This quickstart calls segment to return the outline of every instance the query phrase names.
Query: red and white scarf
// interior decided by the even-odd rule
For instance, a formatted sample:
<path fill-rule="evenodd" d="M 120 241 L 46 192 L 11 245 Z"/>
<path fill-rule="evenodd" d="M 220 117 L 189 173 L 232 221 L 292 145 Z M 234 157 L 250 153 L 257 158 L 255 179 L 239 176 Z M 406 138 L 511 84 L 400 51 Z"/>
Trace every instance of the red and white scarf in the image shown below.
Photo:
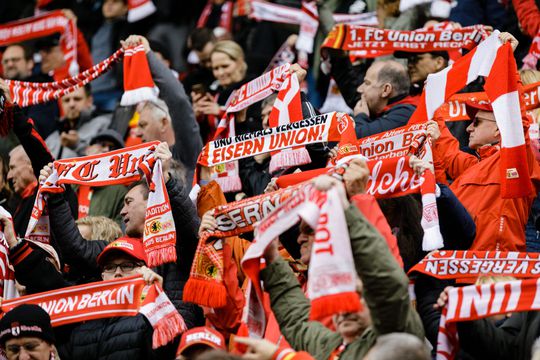
<path fill-rule="evenodd" d="M 2 297 L 4 300 L 13 298 L 18 296 L 15 284 L 15 275 L 14 270 L 9 260 L 9 246 L 6 239 L 4 234 L 2 225 L 0 225 L 0 293 L 2 293 Z M 0 207 L 0 215 L 7 217 L 10 221 L 12 228 L 13 233 L 15 233 L 14 228 L 12 217 L 10 213 L 1 206 Z"/>
<path fill-rule="evenodd" d="M 9 86 L 12 101 L 22 107 L 34 105 L 57 99 L 85 85 L 106 72 L 117 62 L 123 58 L 124 60 L 124 86 L 125 92 L 122 97 L 121 105 L 126 106 L 133 105 L 141 101 L 151 101 L 157 98 L 158 91 L 153 82 L 143 46 L 139 46 L 127 49 L 124 55 L 123 49 L 119 49 L 109 57 L 105 59 L 91 68 L 75 76 L 56 82 L 41 83 L 6 80 Z"/>
<path fill-rule="evenodd" d="M 128 22 L 135 22 L 145 18 L 154 13 L 157 9 L 152 0 L 128 0 L 128 13 L 127 18 Z"/>
<path fill-rule="evenodd" d="M 445 121 L 455 121 L 470 120 L 466 110 L 466 104 L 476 103 L 479 104 L 489 104 L 490 102 L 488 96 L 485 92 L 476 92 L 474 93 L 459 93 L 454 95 L 438 109 L 436 111 L 434 117 L 436 119 L 441 119 Z M 540 108 L 540 82 L 525 85 L 522 92 L 525 108 L 528 111 Z"/>
<path fill-rule="evenodd" d="M 70 75 L 74 75 L 79 72 L 79 68 L 77 60 L 77 27 L 74 21 L 66 17 L 61 10 L 47 12 L 34 17 L 30 17 L 0 25 L 0 46 L 6 46 L 10 44 L 22 42 L 52 35 L 56 33 L 61 33 L 60 44 Z"/>
<path fill-rule="evenodd" d="M 251 0 L 251 7 L 252 11 L 249 17 L 259 21 L 264 21 L 300 25 L 299 35 L 296 44 L 296 49 L 301 53 L 309 54 L 313 52 L 314 42 L 318 27 L 319 17 L 317 8 L 314 2 L 303 1 L 301 9 L 294 8 L 275 4 L 265 1 L 259 0 Z M 375 12 L 370 13 L 352 14 L 333 14 L 334 20 L 338 23 L 343 23 L 378 27 L 378 21 Z"/>
<path fill-rule="evenodd" d="M 495 31 L 492 35 L 463 57 L 450 66 L 439 72 L 428 76 L 419 104 L 409 123 L 422 123 L 434 118 L 435 111 L 453 95 L 479 76 L 486 76 L 485 90 L 491 102 L 498 127 L 501 134 L 501 154 L 500 159 L 501 183 L 501 198 L 514 198 L 528 196 L 533 190 L 529 174 L 525 142 L 520 105 L 520 95 L 518 91 L 517 68 L 510 44 L 502 45 L 498 38 L 499 32 Z"/>
<path fill-rule="evenodd" d="M 288 74 L 285 78 L 274 104 L 269 117 L 269 127 L 286 126 L 303 119 L 300 91 L 300 86 L 296 74 Z M 302 146 L 297 148 L 287 149 L 272 153 L 271 160 L 269 166 L 269 172 L 273 173 L 278 170 L 310 163 L 311 159 L 306 148 Z"/>
<path fill-rule="evenodd" d="M 523 67 L 524 69 L 528 69 L 537 70 L 537 65 L 540 58 L 540 29 L 533 39 L 531 46 L 528 53 L 523 59 Z"/>
<path fill-rule="evenodd" d="M 232 31 L 233 5 L 233 1 L 228 0 L 221 4 L 220 11 L 220 20 L 218 26 L 228 31 Z M 212 12 L 214 5 L 213 0 L 208 0 L 197 22 L 197 28 L 201 28 L 206 26 L 208 19 Z"/>
<path fill-rule="evenodd" d="M 163 178 L 161 161 L 155 158 L 153 152 L 160 142 L 151 142 L 98 155 L 55 161 L 52 175 L 40 185 L 25 237 L 38 238 L 43 242 L 49 243 L 49 230 L 48 217 L 42 216 L 46 206 L 46 193 L 60 193 L 64 191 L 62 184 L 76 184 L 94 186 L 103 186 L 128 183 L 139 180 L 141 176 L 140 171 L 147 181 L 149 189 L 144 227 L 143 242 L 148 259 L 148 267 L 154 267 L 169 262 L 176 262 L 176 232 L 169 199 Z"/>
<path fill-rule="evenodd" d="M 322 43 L 321 49 L 328 48 L 352 51 L 365 58 L 372 58 L 391 54 L 396 51 L 418 52 L 447 51 L 458 49 L 472 49 L 483 39 L 487 37 L 487 33 L 483 25 L 479 25 L 449 30 L 438 30 L 420 29 L 411 31 L 380 29 L 355 25 L 337 24 Z"/>
<path fill-rule="evenodd" d="M 540 273 L 540 254 L 536 253 L 504 252 L 492 251 L 438 251 L 429 254 L 417 264 L 409 270 L 409 274 L 417 272 L 440 279 L 475 279 L 482 275 L 501 276 L 510 276 L 518 278 L 530 278 L 537 277 Z"/>
<path fill-rule="evenodd" d="M 35 304 L 43 308 L 51 316 L 51 323 L 53 327 L 105 318 L 144 315 L 154 329 L 152 345 L 154 349 L 173 341 L 175 337 L 187 329 L 183 319 L 160 286 L 155 283 L 150 286 L 145 285 L 145 281 L 140 275 L 131 277 L 110 280 L 75 286 L 25 296 L 2 302 L 1 310 L 4 314 L 19 305 L 24 304 Z"/>
<path fill-rule="evenodd" d="M 242 268 L 251 281 L 260 303 L 263 301 L 259 275 L 263 255 L 265 250 L 273 240 L 292 226 L 301 218 L 315 230 L 315 236 L 316 240 L 313 245 L 308 277 L 307 294 L 311 301 L 311 319 L 320 319 L 342 312 L 356 312 L 362 309 L 356 289 L 356 273 L 344 211 L 337 189 L 332 189 L 326 193 L 315 189 L 312 184 L 308 184 L 290 198 L 271 214 L 256 225 L 255 232 L 255 239 L 246 252 L 242 260 Z M 252 334 L 253 329 L 249 329 Z"/>
<path fill-rule="evenodd" d="M 437 360 L 449 360 L 455 358 L 459 348 L 459 343 L 456 322 L 476 320 L 500 314 L 540 310 L 540 279 L 532 279 L 470 286 L 452 288 L 448 293 L 448 301 L 442 312 L 439 328 L 437 350 Z"/>

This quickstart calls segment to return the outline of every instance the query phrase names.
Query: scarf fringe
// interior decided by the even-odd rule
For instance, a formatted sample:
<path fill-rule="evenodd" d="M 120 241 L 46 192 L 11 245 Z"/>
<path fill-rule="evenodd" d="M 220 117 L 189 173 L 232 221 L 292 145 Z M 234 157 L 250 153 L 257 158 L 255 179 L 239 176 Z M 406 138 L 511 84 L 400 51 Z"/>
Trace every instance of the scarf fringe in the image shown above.
<path fill-rule="evenodd" d="M 174 312 L 168 314 L 164 317 L 160 319 L 158 323 L 154 326 L 152 346 L 153 349 L 163 346 L 174 340 L 174 338 L 179 335 L 187 329 L 186 325 L 183 319 L 178 312 Z"/>
<path fill-rule="evenodd" d="M 423 251 L 431 251 L 443 248 L 444 246 L 444 242 L 442 236 L 440 232 L 439 226 L 435 226 L 437 227 L 424 228 L 424 233 L 422 247 Z"/>
<path fill-rule="evenodd" d="M 186 283 L 183 290 L 183 301 L 195 303 L 199 305 L 214 308 L 220 308 L 225 306 L 227 302 L 227 292 L 224 285 L 216 281 L 209 281 L 190 277 Z"/>
<path fill-rule="evenodd" d="M 129 90 L 124 92 L 121 99 L 120 106 L 127 106 L 134 105 L 140 102 L 147 101 L 151 101 L 155 100 L 158 96 L 158 91 L 156 87 L 143 87 L 132 90 Z"/>
<path fill-rule="evenodd" d="M 311 159 L 309 153 L 305 147 L 291 150 L 284 150 L 272 155 L 269 167 L 269 172 L 274 173 L 275 171 L 290 167 L 303 165 L 311 163 Z"/>
<path fill-rule="evenodd" d="M 153 267 L 161 265 L 167 263 L 176 262 L 177 259 L 176 248 L 175 246 L 169 246 L 156 249 L 147 248 L 148 267 Z"/>
<path fill-rule="evenodd" d="M 344 293 L 339 293 L 318 298 L 311 300 L 311 305 L 310 320 L 318 320 L 340 313 L 349 313 L 361 311 L 362 307 L 359 296 L 356 292 L 346 292 Z"/>
<path fill-rule="evenodd" d="M 213 179 L 217 182 L 221 189 L 224 193 L 233 192 L 237 192 L 242 190 L 242 185 L 240 177 L 237 175 L 233 175 L 231 176 L 221 177 L 217 177 Z"/>

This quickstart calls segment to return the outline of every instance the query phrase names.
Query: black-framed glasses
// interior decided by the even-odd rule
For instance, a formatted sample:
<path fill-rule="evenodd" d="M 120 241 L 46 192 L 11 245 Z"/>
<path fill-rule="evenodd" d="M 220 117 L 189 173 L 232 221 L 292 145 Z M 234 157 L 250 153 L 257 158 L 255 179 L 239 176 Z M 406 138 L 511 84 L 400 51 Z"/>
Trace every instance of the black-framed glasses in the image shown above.
<path fill-rule="evenodd" d="M 130 272 L 134 270 L 136 268 L 142 266 L 140 263 L 132 262 L 125 262 L 118 264 L 110 263 L 103 266 L 103 272 L 108 273 L 112 273 L 116 272 L 117 269 L 120 268 L 122 272 Z"/>

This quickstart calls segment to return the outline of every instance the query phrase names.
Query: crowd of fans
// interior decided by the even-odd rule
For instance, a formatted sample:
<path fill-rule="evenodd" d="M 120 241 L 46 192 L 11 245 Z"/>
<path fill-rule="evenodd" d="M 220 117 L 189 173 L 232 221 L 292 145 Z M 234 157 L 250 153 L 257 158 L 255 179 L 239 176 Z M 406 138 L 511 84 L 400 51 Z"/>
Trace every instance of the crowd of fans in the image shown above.
<path fill-rule="evenodd" d="M 227 237 L 220 243 L 228 261 L 223 277 L 228 289 L 226 306 L 214 309 L 183 301 L 184 288 L 197 258 L 199 238 L 218 229 L 214 211 L 218 206 L 275 191 L 279 176 L 322 168 L 339 153 L 337 143 L 307 144 L 310 164 L 271 171 L 269 152 L 238 160 L 241 190 L 224 193 L 216 183 L 214 170 L 197 163 L 204 146 L 214 139 L 234 91 L 270 69 L 278 54 L 292 64 L 289 71 L 301 82 L 302 117 L 308 118 L 324 112 L 341 111 L 352 115 L 358 140 L 407 125 L 417 107 L 428 76 L 447 68 L 454 61 L 447 51 L 400 52 L 374 59 L 352 56 L 343 50 L 327 49 L 322 57 L 319 47 L 334 24 L 331 14 L 375 13 L 380 29 L 411 30 L 444 24 L 449 30 L 478 24 L 501 31 L 500 42 L 511 44 L 523 84 L 540 84 L 540 70 L 521 68 L 534 38 L 540 35 L 540 2 L 535 0 L 483 1 L 316 0 L 319 24 L 312 55 L 295 50 L 300 26 L 251 18 L 252 1 L 230 0 L 148 1 L 157 9 L 139 21 L 127 21 L 134 2 L 125 0 L 39 0 L 35 3 L 13 0 L 0 2 L 0 25 L 58 9 L 77 25 L 77 59 L 80 73 L 112 55 L 116 50 L 142 46 L 160 99 L 121 107 L 124 73 L 121 62 L 91 82 L 55 100 L 23 107 L 12 106 L 13 120 L 9 133 L 0 139 L 0 207 L 0 227 L 16 282 L 16 297 L 99 281 L 141 275 L 147 284 L 159 283 L 189 328 L 168 345 L 152 347 L 152 326 L 143 315 L 96 319 L 57 327 L 43 308 L 26 303 L 4 314 L 0 322 L 0 346 L 6 359 L 371 359 L 429 359 L 437 355 L 440 313 L 447 303 L 449 287 L 471 284 L 417 275 L 412 296 L 407 272 L 423 258 L 422 198 L 416 194 L 381 200 L 365 193 L 370 171 L 365 160 L 353 160 L 344 171 L 341 181 L 325 175 L 312 180 L 317 191 L 340 190 L 357 277 L 356 291 L 364 308 L 359 312 L 339 313 L 323 322 L 310 320 L 306 285 L 316 231 L 303 220 L 266 248 L 260 278 L 265 294 L 267 316 L 263 340 L 245 333 L 245 303 L 249 304 L 248 279 L 240 262 L 254 238 L 253 232 Z M 410 164 L 418 174 L 432 170 L 437 176 L 436 200 L 444 250 L 540 252 L 540 172 L 539 139 L 528 130 L 540 121 L 540 109 L 528 111 L 525 133 L 529 174 L 536 191 L 532 196 L 502 199 L 499 166 L 501 134 L 491 106 L 468 104 L 469 121 L 429 121 L 426 128 L 433 148 L 433 163 L 414 158 Z M 52 174 L 55 160 L 98 155 L 157 140 L 154 156 L 160 161 L 176 231 L 176 261 L 150 268 L 143 244 L 149 187 L 145 181 L 104 186 L 66 185 L 64 192 L 47 194 L 47 210 L 52 241 L 44 246 L 24 239 L 40 187 Z M 459 359 L 540 359 L 538 311 L 532 311 L 458 323 Z M 6 105 L 12 103 L 7 79 L 43 83 L 66 79 L 61 33 L 1 47 L 0 86 Z M 268 129 L 278 92 L 235 114 L 235 136 Z M 476 284 L 512 281 L 513 277 L 481 276 Z M 266 0 L 277 5 L 301 9 L 301 0 Z M 483 91 L 483 77 L 460 91 L 464 93 Z M 3 279 L 5 300 L 15 295 L 6 295 L 7 278 Z"/>

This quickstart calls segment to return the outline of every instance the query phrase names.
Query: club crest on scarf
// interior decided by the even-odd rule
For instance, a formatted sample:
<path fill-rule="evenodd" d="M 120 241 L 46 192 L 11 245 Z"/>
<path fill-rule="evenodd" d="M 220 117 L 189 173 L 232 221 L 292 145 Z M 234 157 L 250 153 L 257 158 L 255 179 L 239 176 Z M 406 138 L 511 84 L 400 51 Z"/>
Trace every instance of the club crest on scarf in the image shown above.
<path fill-rule="evenodd" d="M 94 186 L 102 186 L 128 183 L 139 180 L 143 176 L 148 184 L 149 190 L 143 235 L 143 244 L 148 257 L 148 266 L 153 267 L 164 263 L 176 261 L 176 232 L 169 199 L 163 178 L 161 161 L 154 157 L 154 151 L 159 142 L 151 142 L 98 155 L 55 161 L 53 165 L 53 173 L 40 186 L 25 236 L 36 237 L 41 241 L 49 243 L 49 226 L 46 214 L 46 199 L 48 193 L 60 193 L 64 191 L 62 184 L 74 184 Z"/>

